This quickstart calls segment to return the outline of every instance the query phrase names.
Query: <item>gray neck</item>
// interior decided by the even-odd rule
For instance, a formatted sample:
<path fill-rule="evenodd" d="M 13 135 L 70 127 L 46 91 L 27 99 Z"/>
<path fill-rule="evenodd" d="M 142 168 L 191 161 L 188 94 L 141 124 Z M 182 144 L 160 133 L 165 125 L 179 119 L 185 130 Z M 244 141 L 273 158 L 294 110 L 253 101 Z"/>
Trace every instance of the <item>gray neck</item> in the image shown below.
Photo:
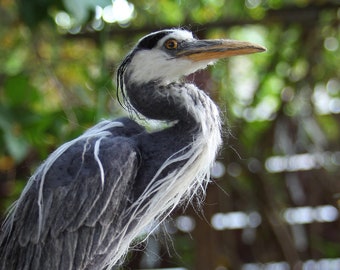
<path fill-rule="evenodd" d="M 197 161 L 204 170 L 203 171 L 207 173 L 215 157 L 217 150 L 221 143 L 220 124 L 220 119 L 217 107 L 207 95 L 192 84 L 171 83 L 166 85 L 162 85 L 158 82 L 150 82 L 142 85 L 126 80 L 125 90 L 131 104 L 136 110 L 148 118 L 160 120 L 176 121 L 176 124 L 159 131 L 148 133 L 142 133 L 138 138 L 139 145 L 143 158 L 143 169 L 139 171 L 138 177 L 139 181 L 135 188 L 137 197 L 143 192 L 144 188 L 149 182 L 160 168 L 169 162 L 163 169 L 159 177 L 165 177 L 169 173 L 178 169 L 188 162 L 188 166 Z M 167 161 L 171 157 L 175 159 L 179 158 L 177 162 Z M 194 160 L 189 161 L 192 157 Z"/>
<path fill-rule="evenodd" d="M 196 125 L 198 124 L 187 108 L 188 104 L 184 101 L 184 96 L 187 95 L 189 101 L 191 99 L 186 88 L 186 84 L 177 83 L 173 83 L 166 85 L 162 85 L 157 81 L 155 82 L 149 82 L 144 84 L 138 85 L 132 82 L 126 85 L 126 91 L 132 106 L 140 113 L 148 118 L 157 120 L 176 121 L 182 122 L 186 124 L 191 124 Z"/>

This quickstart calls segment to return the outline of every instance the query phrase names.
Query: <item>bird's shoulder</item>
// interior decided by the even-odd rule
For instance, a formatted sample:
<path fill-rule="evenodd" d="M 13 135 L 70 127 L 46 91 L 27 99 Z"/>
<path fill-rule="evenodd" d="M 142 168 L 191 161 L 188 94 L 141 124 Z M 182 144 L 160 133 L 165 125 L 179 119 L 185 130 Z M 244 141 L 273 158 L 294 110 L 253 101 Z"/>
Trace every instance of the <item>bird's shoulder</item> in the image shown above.
<path fill-rule="evenodd" d="M 133 136 L 145 130 L 131 119 L 123 118 L 113 121 L 102 121 L 77 138 L 61 146 L 53 152 L 32 176 L 4 225 L 4 232 L 0 237 L 0 249 L 10 250 L 0 255 L 0 260 L 10 257 L 5 263 L 15 260 L 16 253 L 11 251 L 28 250 L 24 260 L 19 260 L 18 265 L 24 265 L 25 259 L 41 266 L 39 269 L 47 269 L 55 263 L 62 265 L 59 269 L 71 269 L 68 265 L 74 265 L 74 269 L 84 269 L 80 266 L 86 263 L 96 255 L 100 250 L 108 247 L 116 228 L 119 232 L 120 221 L 120 215 L 133 197 L 132 189 L 139 166 L 139 151 Z M 92 242 L 92 248 L 87 248 L 86 241 Z M 79 253 L 88 255 L 83 257 L 75 256 Z M 54 256 L 44 256 L 49 253 Z M 61 253 L 69 255 L 64 257 Z"/>
<path fill-rule="evenodd" d="M 42 166 L 44 169 L 40 169 L 40 174 L 45 174 L 44 181 L 44 188 L 54 188 L 67 185 L 76 181 L 85 181 L 90 178 L 99 178 L 101 174 L 111 171 L 123 166 L 134 167 L 138 163 L 139 155 L 139 150 L 136 142 L 134 136 L 140 133 L 144 132 L 144 128 L 139 125 L 134 121 L 128 118 L 122 118 L 112 121 L 102 121 L 87 131 L 80 137 L 62 146 L 52 153 Z"/>

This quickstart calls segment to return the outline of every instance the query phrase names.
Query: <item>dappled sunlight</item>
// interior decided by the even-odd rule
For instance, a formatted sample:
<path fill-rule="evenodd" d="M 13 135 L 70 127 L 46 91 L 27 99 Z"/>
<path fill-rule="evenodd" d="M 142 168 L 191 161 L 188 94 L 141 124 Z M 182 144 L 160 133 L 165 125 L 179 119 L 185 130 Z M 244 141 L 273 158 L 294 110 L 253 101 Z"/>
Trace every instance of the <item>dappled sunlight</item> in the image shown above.
<path fill-rule="evenodd" d="M 269 157 L 265 162 L 265 166 L 268 172 L 275 173 L 287 171 L 290 172 L 299 171 L 303 171 L 324 168 L 326 169 L 340 166 L 340 162 L 339 158 L 340 156 L 340 152 L 325 152 L 323 153 L 313 153 L 299 154 L 287 156 L 277 156 Z"/>
<path fill-rule="evenodd" d="M 88 17 L 88 12 L 93 8 L 95 14 L 91 26 L 94 30 L 99 31 L 103 29 L 105 23 L 110 24 L 117 23 L 121 26 L 128 26 L 129 21 L 133 18 L 134 10 L 134 5 L 125 0 L 113 0 L 111 4 L 105 5 L 100 6 L 94 2 L 88 5 L 88 10 L 82 10 L 82 15 L 75 13 L 76 9 L 79 8 L 75 2 L 73 7 L 71 0 L 68 4 L 70 13 L 63 11 L 58 11 L 55 15 L 55 22 L 61 29 L 66 30 L 70 33 L 75 34 L 81 30 L 80 26 Z"/>

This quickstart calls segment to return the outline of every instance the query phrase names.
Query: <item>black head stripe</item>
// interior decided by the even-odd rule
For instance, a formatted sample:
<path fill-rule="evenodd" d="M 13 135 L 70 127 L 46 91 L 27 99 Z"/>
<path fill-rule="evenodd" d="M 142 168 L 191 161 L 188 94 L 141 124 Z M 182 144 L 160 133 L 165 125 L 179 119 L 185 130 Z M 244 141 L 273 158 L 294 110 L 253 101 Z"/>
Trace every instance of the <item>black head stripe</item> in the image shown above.
<path fill-rule="evenodd" d="M 138 49 L 151 49 L 155 47 L 159 40 L 163 38 L 165 36 L 171 33 L 172 31 L 167 30 L 165 31 L 156 32 L 147 36 L 140 40 L 137 46 Z"/>

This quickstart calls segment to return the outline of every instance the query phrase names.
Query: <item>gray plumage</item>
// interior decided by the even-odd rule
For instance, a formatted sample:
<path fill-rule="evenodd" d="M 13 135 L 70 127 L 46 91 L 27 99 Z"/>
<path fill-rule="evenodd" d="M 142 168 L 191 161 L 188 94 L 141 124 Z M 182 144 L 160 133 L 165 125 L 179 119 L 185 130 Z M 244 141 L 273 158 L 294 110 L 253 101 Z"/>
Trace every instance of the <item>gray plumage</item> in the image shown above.
<path fill-rule="evenodd" d="M 133 240 L 144 235 L 144 240 L 184 199 L 189 199 L 199 191 L 203 194 L 209 181 L 209 172 L 221 143 L 221 121 L 217 107 L 205 93 L 192 84 L 182 83 L 180 78 L 212 63 L 217 59 L 231 55 L 263 51 L 263 47 L 248 43 L 222 40 L 212 41 L 198 41 L 187 31 L 174 29 L 156 32 L 144 37 L 124 60 L 118 70 L 117 84 L 122 93 L 123 101 L 128 109 L 132 109 L 149 118 L 168 121 L 168 128 L 149 132 L 131 119 L 123 118 L 113 121 L 102 121 L 79 137 L 63 145 L 50 155 L 30 179 L 19 199 L 13 206 L 2 228 L 0 239 L 0 270 L 42 269 L 83 270 L 110 268 L 121 263 Z"/>
<path fill-rule="evenodd" d="M 42 214 L 45 218 L 39 232 L 39 198 L 38 194 L 44 171 L 44 164 L 37 173 L 30 181 L 30 186 L 15 206 L 15 211 L 9 219 L 12 227 L 8 228 L 9 234 L 2 240 L 0 261 L 1 269 L 101 269 L 102 257 L 105 257 L 106 251 L 114 241 L 111 237 L 124 225 L 124 220 L 120 215 L 127 206 L 133 199 L 132 188 L 139 164 L 138 150 L 130 138 L 133 134 L 142 132 L 143 129 L 126 119 L 113 122 L 105 121 L 92 129 L 100 131 L 82 139 L 73 144 L 62 153 L 49 169 L 45 176 L 42 201 L 43 205 Z M 105 175 L 105 180 L 102 185 L 100 167 L 96 161 L 94 147 L 99 142 L 98 157 Z M 125 123 L 124 126 L 117 126 L 117 123 Z M 103 135 L 103 131 L 108 133 Z"/>

